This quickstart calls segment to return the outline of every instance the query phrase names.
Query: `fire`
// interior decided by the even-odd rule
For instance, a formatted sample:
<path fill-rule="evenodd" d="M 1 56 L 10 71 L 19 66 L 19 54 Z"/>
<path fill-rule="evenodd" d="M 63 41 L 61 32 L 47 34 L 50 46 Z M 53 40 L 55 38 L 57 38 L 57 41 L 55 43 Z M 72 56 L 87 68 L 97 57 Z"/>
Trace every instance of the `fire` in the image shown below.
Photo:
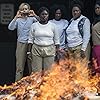
<path fill-rule="evenodd" d="M 85 60 L 82 61 L 78 60 L 67 59 L 60 61 L 59 64 L 53 64 L 51 70 L 44 72 L 44 75 L 43 72 L 32 73 L 31 75 L 23 78 L 19 81 L 12 84 L 13 85 L 7 86 L 5 85 L 4 87 L 0 86 L 0 93 L 1 95 L 5 95 L 0 98 L 0 100 L 11 100 L 12 96 L 13 97 L 15 98 L 12 100 L 73 100 L 78 97 L 80 100 L 88 100 L 88 98 L 87 94 L 92 93 L 96 93 L 99 91 L 100 93 L 100 77 L 96 76 L 93 76 L 91 77 L 90 71 L 87 66 L 87 64 Z M 75 99 L 75 100 L 79 100 L 79 99 Z"/>

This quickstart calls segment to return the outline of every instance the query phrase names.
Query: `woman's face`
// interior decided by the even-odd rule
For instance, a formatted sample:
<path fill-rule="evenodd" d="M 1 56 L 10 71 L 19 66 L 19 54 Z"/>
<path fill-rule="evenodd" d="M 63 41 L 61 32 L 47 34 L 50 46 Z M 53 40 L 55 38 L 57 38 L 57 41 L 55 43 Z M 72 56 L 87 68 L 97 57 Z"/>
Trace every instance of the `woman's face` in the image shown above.
<path fill-rule="evenodd" d="M 73 7 L 72 9 L 72 13 L 73 19 L 77 19 L 81 14 L 81 10 L 77 7 Z"/>
<path fill-rule="evenodd" d="M 61 10 L 59 9 L 57 9 L 55 13 L 55 20 L 60 20 L 62 15 Z"/>
<path fill-rule="evenodd" d="M 20 10 L 21 13 L 24 14 L 29 14 L 29 9 L 27 5 L 24 5 Z"/>
<path fill-rule="evenodd" d="M 98 15 L 100 15 L 100 7 L 97 3 L 95 6 L 95 13 Z"/>
<path fill-rule="evenodd" d="M 45 10 L 41 12 L 40 15 L 40 20 L 43 22 L 48 21 L 49 13 Z"/>

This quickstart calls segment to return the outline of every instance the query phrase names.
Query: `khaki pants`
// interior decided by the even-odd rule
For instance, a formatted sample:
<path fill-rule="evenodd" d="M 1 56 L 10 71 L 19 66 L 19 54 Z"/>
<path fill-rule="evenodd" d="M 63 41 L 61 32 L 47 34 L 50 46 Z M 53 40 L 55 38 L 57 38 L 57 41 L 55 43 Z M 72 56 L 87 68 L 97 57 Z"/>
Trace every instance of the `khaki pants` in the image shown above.
<path fill-rule="evenodd" d="M 80 59 L 81 54 L 80 56 L 81 49 L 81 45 L 80 45 L 73 47 L 69 47 L 68 49 L 68 53 L 70 58 L 79 59 Z"/>
<path fill-rule="evenodd" d="M 78 45 L 78 46 L 70 48 L 68 48 L 68 52 L 70 56 L 71 57 L 75 59 L 80 59 L 81 55 L 80 56 L 81 52 L 81 46 L 83 45 Z M 90 43 L 88 43 L 85 53 L 86 57 L 86 60 L 89 61 L 90 57 Z"/>
<path fill-rule="evenodd" d="M 86 49 L 85 54 L 86 52 L 86 57 L 88 61 L 90 60 L 90 56 L 91 48 L 90 42 L 89 42 Z"/>
<path fill-rule="evenodd" d="M 32 71 L 34 72 L 46 70 L 50 69 L 51 66 L 54 62 L 55 50 L 55 46 L 54 45 L 46 46 L 39 46 L 35 44 L 33 44 L 32 49 Z"/>
<path fill-rule="evenodd" d="M 20 80 L 23 76 L 23 73 L 26 59 L 27 53 L 27 48 L 28 44 L 27 43 L 23 43 L 17 42 L 16 55 L 16 74 L 15 81 L 16 81 Z"/>
<path fill-rule="evenodd" d="M 50 69 L 51 66 L 54 62 L 54 57 L 52 56 L 46 57 L 36 56 L 32 55 L 33 60 L 32 61 L 32 72 L 38 72 L 39 70 L 39 72 Z"/>

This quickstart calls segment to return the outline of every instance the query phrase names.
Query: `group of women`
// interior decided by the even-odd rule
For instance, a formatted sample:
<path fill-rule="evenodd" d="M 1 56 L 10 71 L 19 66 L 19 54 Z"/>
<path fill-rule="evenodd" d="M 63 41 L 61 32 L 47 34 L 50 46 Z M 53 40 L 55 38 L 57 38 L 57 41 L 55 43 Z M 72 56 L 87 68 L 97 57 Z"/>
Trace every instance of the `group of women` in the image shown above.
<path fill-rule="evenodd" d="M 41 7 L 39 10 L 37 16 L 33 10 L 30 10 L 30 5 L 26 3 L 22 3 L 19 7 L 19 9 L 16 15 L 12 21 L 10 23 L 8 27 L 11 30 L 17 29 L 17 33 L 18 39 L 17 38 L 16 58 L 16 74 L 15 81 L 16 81 L 20 80 L 23 76 L 23 74 L 26 58 L 28 54 L 28 57 L 31 61 L 32 72 L 37 72 L 37 71 L 41 72 L 50 69 L 50 66 L 57 60 L 59 60 L 54 56 L 56 55 L 60 55 L 59 57 L 63 59 L 64 55 L 64 54 L 68 53 L 70 58 L 71 57 L 75 59 L 82 59 L 86 58 L 88 61 L 90 57 L 90 36 L 92 35 L 93 47 L 92 54 L 94 64 L 94 70 L 98 73 L 100 73 L 100 51 L 99 53 L 100 45 L 100 18 L 100 1 L 97 1 L 95 5 L 95 15 L 92 27 L 92 33 L 91 35 L 90 28 L 91 23 L 87 17 L 82 15 L 82 6 L 79 4 L 73 4 L 72 9 L 72 14 L 73 18 L 69 21 L 68 21 L 62 17 L 63 13 L 62 14 L 62 9 L 58 6 L 54 9 L 55 13 L 54 14 L 54 18 L 50 20 L 49 19 L 49 14 L 50 14 L 49 10 L 45 7 Z"/>

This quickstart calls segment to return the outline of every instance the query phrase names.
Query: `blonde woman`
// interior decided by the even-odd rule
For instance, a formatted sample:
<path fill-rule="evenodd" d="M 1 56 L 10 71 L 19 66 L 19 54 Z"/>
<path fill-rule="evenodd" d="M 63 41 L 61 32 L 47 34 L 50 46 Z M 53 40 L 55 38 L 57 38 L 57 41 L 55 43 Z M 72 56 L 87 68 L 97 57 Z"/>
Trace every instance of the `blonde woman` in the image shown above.
<path fill-rule="evenodd" d="M 23 3 L 19 6 L 19 10 L 18 10 L 16 15 L 12 21 L 10 23 L 8 27 L 9 30 L 13 30 L 17 29 L 17 38 L 18 36 L 17 40 L 16 55 L 16 72 L 15 81 L 16 81 L 20 80 L 23 76 L 23 73 L 26 59 L 27 51 L 28 38 L 29 34 L 30 28 L 32 24 L 33 23 L 37 21 L 37 16 L 32 9 L 31 11 L 30 9 L 30 5 L 27 3 Z"/>

